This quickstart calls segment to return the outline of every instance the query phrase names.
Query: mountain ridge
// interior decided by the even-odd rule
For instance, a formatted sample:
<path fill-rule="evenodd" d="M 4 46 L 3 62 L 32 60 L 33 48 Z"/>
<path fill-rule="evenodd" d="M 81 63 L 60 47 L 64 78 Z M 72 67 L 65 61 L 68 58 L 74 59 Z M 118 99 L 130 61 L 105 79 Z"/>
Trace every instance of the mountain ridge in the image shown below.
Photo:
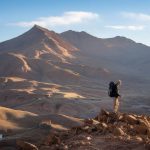
<path fill-rule="evenodd" d="M 149 132 L 150 117 L 141 115 L 142 114 L 150 114 L 149 89 L 150 81 L 148 68 L 150 64 L 149 58 L 150 54 L 150 48 L 123 37 L 119 37 L 107 39 L 103 39 L 97 38 L 85 32 L 79 32 L 69 31 L 72 33 L 66 36 L 66 32 L 62 35 L 36 25 L 25 33 L 13 39 L 0 44 L 0 106 L 1 113 L 0 118 L 1 125 L 0 126 L 1 133 L 5 135 L 0 142 L 0 147 L 15 149 L 17 148 L 25 149 L 26 146 L 31 149 L 36 149 L 43 150 L 52 148 L 57 149 L 62 147 L 62 149 L 85 149 L 94 148 L 99 149 L 102 144 L 103 149 L 116 149 L 116 147 L 120 149 L 133 148 L 140 146 L 139 150 L 144 149 L 144 144 L 149 146 L 150 130 Z M 108 97 L 107 90 L 109 81 L 115 81 L 119 79 L 122 80 L 121 92 L 121 96 L 120 114 L 113 113 L 113 101 Z M 98 111 L 103 108 L 109 111 Z M 132 114 L 133 112 L 140 115 Z"/>
<path fill-rule="evenodd" d="M 11 41 L 13 45 L 9 45 L 10 41 L 5 43 L 5 49 L 1 48 L 3 47 L 0 43 L 0 64 L 2 64 L 0 68 L 0 77 L 4 78 L 5 80 L 1 82 L 1 97 L 7 101 L 1 103 L 5 106 L 13 106 L 8 103 L 12 96 L 17 103 L 22 103 L 20 96 L 19 98 L 14 94 L 18 93 L 24 97 L 24 101 L 28 100 L 27 96 L 32 99 L 35 95 L 36 99 L 39 93 L 46 98 L 53 98 L 56 94 L 56 99 L 69 97 L 89 100 L 91 97 L 97 99 L 100 97 L 107 98 L 105 86 L 109 80 L 115 80 L 119 79 L 123 80 L 125 85 L 123 90 L 129 95 L 130 99 L 136 99 L 133 97 L 139 96 L 144 97 L 146 104 L 149 94 L 148 89 L 141 93 L 134 90 L 135 85 L 140 92 L 145 86 L 148 88 L 148 84 L 150 80 L 148 75 L 150 70 L 146 69 L 150 62 L 149 60 L 150 50 L 147 46 L 142 47 L 138 44 L 123 37 L 116 37 L 115 40 L 120 39 L 123 41 L 125 40 L 124 44 L 115 41 L 111 39 L 107 40 L 94 37 L 84 32 L 77 33 L 82 37 L 74 39 L 74 31 L 69 31 L 73 33 L 70 39 L 67 39 L 60 34 L 48 30 L 39 26 L 35 26 L 24 34 L 16 38 Z M 58 89 L 54 93 L 49 84 L 47 89 L 46 83 L 57 84 L 64 88 Z M 20 80 L 20 83 L 12 81 L 6 82 L 8 78 L 12 78 L 10 77 L 27 79 L 26 82 Z M 73 45 L 69 40 L 72 40 L 77 45 Z M 25 89 L 22 87 L 26 83 Z M 39 84 L 39 82 L 43 82 L 44 84 Z M 44 102 L 48 104 L 50 108 L 49 102 Z M 145 109 L 140 107 L 141 111 Z M 33 82 L 33 86 L 29 84 Z M 126 89 L 128 85 L 130 88 Z"/>
<path fill-rule="evenodd" d="M 60 34 L 65 40 L 69 42 L 76 47 L 83 53 L 91 58 L 91 57 L 101 64 L 106 64 L 107 66 L 106 67 L 110 68 L 110 66 L 116 70 L 116 71 L 125 67 L 126 66 L 128 66 L 124 69 L 130 69 L 131 71 L 133 70 L 133 66 L 131 67 L 130 68 L 129 64 L 134 65 L 134 69 L 137 71 L 139 70 L 138 65 L 141 66 L 143 65 L 143 59 L 147 60 L 148 63 L 150 52 L 150 47 L 140 43 L 137 43 L 134 41 L 125 37 L 117 36 L 113 38 L 108 38 L 104 39 L 95 37 L 88 34 L 85 35 L 89 35 L 85 38 L 82 33 L 83 32 L 77 32 L 67 31 L 69 32 L 64 32 Z M 145 65 L 145 67 L 144 66 L 146 72 L 147 70 Z M 115 69 L 114 67 L 117 66 L 119 66 Z M 135 74 L 140 74 L 140 72 L 139 72 Z M 108 63 L 110 64 L 107 65 L 107 63 Z"/>
<path fill-rule="evenodd" d="M 71 51 L 77 50 L 72 45 L 62 39 L 58 34 L 53 31 L 49 31 L 48 29 L 40 27 L 41 26 L 36 25 L 31 28 L 31 29 L 17 37 L 14 38 L 0 43 L 0 52 L 13 51 L 21 51 L 25 49 L 27 52 L 27 49 L 33 49 L 32 46 L 36 48 L 36 44 L 37 45 L 40 47 L 44 44 L 50 43 L 49 47 L 50 46 L 56 47 L 54 48 L 57 49 L 57 46 L 61 46 L 62 48 L 67 49 Z M 37 46 L 37 48 L 39 47 Z"/>

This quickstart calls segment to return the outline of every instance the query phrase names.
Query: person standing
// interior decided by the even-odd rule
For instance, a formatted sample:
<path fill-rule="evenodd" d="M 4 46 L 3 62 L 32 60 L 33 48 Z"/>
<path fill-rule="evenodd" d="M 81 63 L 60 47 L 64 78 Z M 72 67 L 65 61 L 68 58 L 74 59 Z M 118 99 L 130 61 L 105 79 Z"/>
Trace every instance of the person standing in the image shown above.
<path fill-rule="evenodd" d="M 119 108 L 119 101 L 121 100 L 119 100 L 121 96 L 119 93 L 119 86 L 121 86 L 121 82 L 122 84 L 121 80 L 119 80 L 115 83 L 111 81 L 109 84 L 109 89 L 108 94 L 109 96 L 114 98 L 114 112 L 117 113 Z"/>

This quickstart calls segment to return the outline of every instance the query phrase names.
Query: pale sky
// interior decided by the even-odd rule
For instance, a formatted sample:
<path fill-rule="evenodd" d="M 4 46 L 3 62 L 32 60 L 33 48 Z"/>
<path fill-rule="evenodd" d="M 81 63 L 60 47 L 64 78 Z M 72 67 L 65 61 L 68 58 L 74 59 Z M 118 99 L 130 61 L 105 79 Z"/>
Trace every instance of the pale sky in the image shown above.
<path fill-rule="evenodd" d="M 23 33 L 31 28 L 35 24 L 42 26 L 59 33 L 67 30 L 84 31 L 88 32 L 88 33 L 101 38 L 108 38 L 118 36 L 124 36 L 128 38 L 132 39 L 136 41 L 150 46 L 150 1 L 148 0 L 73 0 L 26 0 L 0 0 L 0 42 L 13 38 Z"/>

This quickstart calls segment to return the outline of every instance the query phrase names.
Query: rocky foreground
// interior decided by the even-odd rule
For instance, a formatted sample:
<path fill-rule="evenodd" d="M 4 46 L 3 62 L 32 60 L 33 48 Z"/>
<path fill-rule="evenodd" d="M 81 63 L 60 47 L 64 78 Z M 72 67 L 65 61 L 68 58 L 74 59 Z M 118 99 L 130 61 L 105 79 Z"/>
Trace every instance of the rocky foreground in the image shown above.
<path fill-rule="evenodd" d="M 5 138 L 5 139 L 0 141 L 0 149 L 3 150 L 86 150 L 126 150 L 141 150 L 150 149 L 150 116 L 130 114 L 121 113 L 117 114 L 103 110 L 102 110 L 98 116 L 93 119 L 85 119 L 83 125 L 71 128 L 70 130 L 66 130 L 60 131 L 56 130 L 52 127 L 50 121 L 49 123 L 45 122 L 41 123 L 37 128 L 21 136 L 21 135 L 9 138 Z"/>

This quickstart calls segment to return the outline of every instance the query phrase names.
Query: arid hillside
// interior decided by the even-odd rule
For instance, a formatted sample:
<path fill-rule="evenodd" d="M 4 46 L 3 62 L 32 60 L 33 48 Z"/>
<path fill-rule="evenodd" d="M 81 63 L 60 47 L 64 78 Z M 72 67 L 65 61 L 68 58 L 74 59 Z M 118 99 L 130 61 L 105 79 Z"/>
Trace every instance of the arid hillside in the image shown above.
<path fill-rule="evenodd" d="M 129 149 L 134 150 L 150 150 L 150 127 L 149 116 L 132 114 L 122 113 L 117 114 L 103 110 L 94 118 L 81 120 L 81 119 L 71 117 L 63 115 L 54 115 L 40 116 L 27 112 L 5 108 L 1 106 L 0 111 L 3 115 L 3 117 L 1 114 L 0 121 L 2 124 L 5 120 L 7 126 L 0 125 L 1 132 L 3 137 L 0 141 L 0 148 L 3 150 L 7 149 L 16 150 L 22 149 L 27 150 L 54 150 L 58 149 L 65 150 L 74 150 L 78 149 L 81 150 L 85 149 L 92 150 L 98 149 L 99 150 L 107 150 L 105 149 L 115 150 L 119 149 L 121 150 L 125 150 Z"/>
<path fill-rule="evenodd" d="M 76 58 L 81 54 L 79 49 L 67 42 L 58 34 L 53 31 L 48 30 L 36 25 L 25 33 L 13 39 L 0 43 L 0 64 L 2 64 L 0 68 L 0 105 L 11 108 L 17 108 L 23 110 L 30 111 L 34 113 L 42 114 L 55 113 L 62 113 L 67 115 L 76 116 L 80 115 L 83 110 L 89 114 L 88 110 L 93 111 L 93 107 L 97 105 L 97 100 L 100 96 L 106 94 L 101 89 L 100 81 L 104 83 L 103 79 L 105 79 L 109 76 L 109 72 L 105 69 L 101 67 L 95 67 L 88 65 L 84 65 Z M 99 111 L 99 105 L 94 112 Z M 92 101 L 93 95 L 96 100 Z M 97 79 L 98 83 L 93 80 Z M 88 103 L 90 100 L 93 104 Z M 71 108 L 72 112 L 69 112 Z M 90 88 L 93 87 L 93 90 Z M 81 101 L 86 100 L 88 101 Z"/>
<path fill-rule="evenodd" d="M 150 48 L 123 37 L 117 37 L 109 39 L 100 39 L 83 32 L 79 32 L 70 31 L 60 34 L 54 32 L 36 25 L 25 33 L 13 39 L 0 43 L 0 109 L 0 135 L 2 138 L 0 142 L 0 149 L 6 150 L 7 149 L 15 150 L 22 149 L 26 150 L 71 149 L 112 149 L 136 149 L 137 147 L 141 150 L 149 148 L 149 117 L 141 114 L 150 114 L 149 99 L 149 79 L 147 67 L 149 63 L 148 56 L 150 52 Z M 122 79 L 120 110 L 118 115 L 112 113 L 113 100 L 107 96 L 108 81 Z M 109 110 L 111 112 L 103 111 L 99 114 L 102 108 Z"/>
<path fill-rule="evenodd" d="M 141 67 L 144 71 L 141 61 L 147 60 L 149 53 L 149 47 L 135 42 L 129 39 L 122 37 L 117 37 L 109 39 L 100 39 L 83 32 L 68 31 L 62 34 L 58 34 L 54 32 L 36 25 L 25 33 L 13 39 L 0 43 L 0 105 L 6 107 L 28 111 L 40 115 L 46 115 L 51 113 L 56 114 L 63 114 L 75 117 L 79 117 L 83 118 L 95 116 L 101 108 L 107 108 L 111 111 L 113 101 L 108 97 L 107 90 L 109 81 L 121 79 L 123 82 L 121 89 L 122 100 L 121 98 L 121 111 L 150 114 L 149 103 L 149 77 L 147 73 L 138 74 Z M 134 55 L 135 52 L 138 55 Z"/>

